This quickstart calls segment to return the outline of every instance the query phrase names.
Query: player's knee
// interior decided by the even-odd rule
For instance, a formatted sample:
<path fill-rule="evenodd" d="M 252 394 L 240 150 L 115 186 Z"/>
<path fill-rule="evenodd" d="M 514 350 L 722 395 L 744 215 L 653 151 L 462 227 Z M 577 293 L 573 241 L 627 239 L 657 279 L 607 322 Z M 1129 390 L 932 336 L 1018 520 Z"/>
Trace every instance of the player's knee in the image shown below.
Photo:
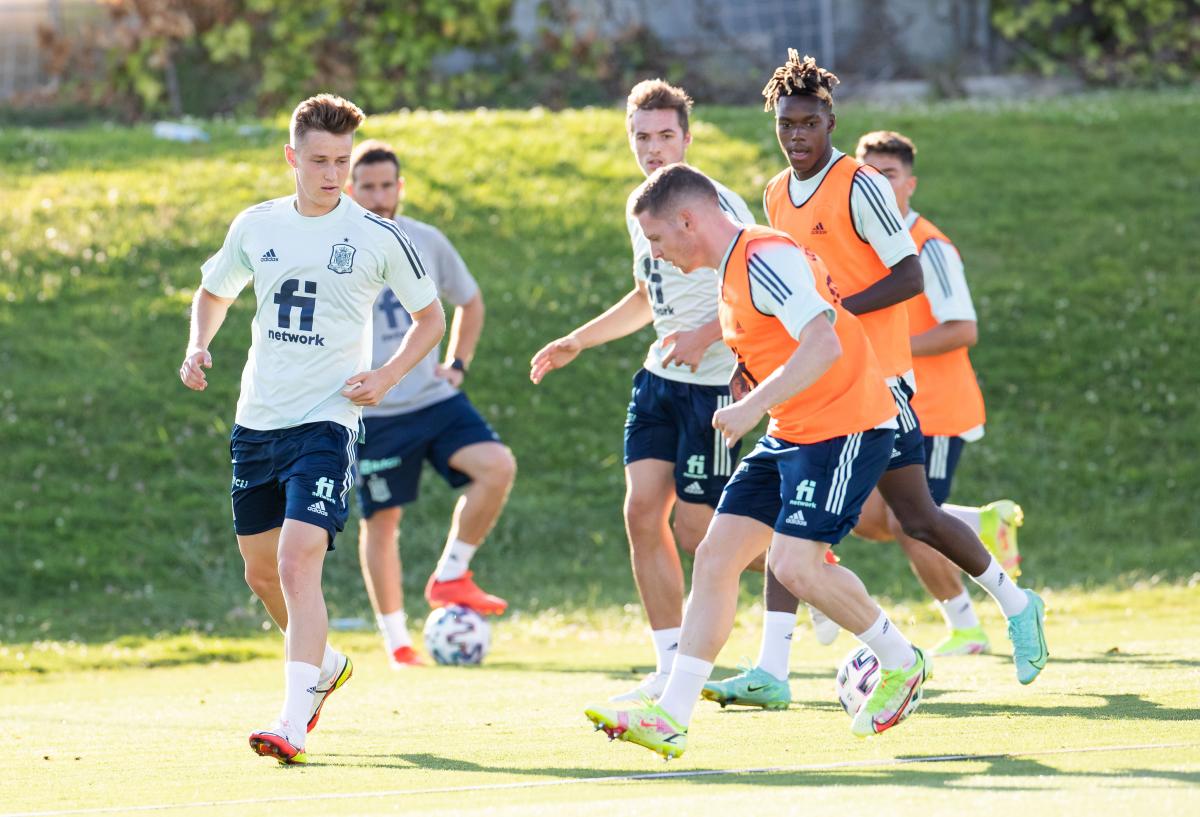
<path fill-rule="evenodd" d="M 823 557 L 823 553 L 816 551 L 808 553 L 795 548 L 776 548 L 771 549 L 768 559 L 770 569 L 784 586 L 798 598 L 804 600 L 812 598 L 821 574 L 819 570 Z"/>
<path fill-rule="evenodd" d="M 678 547 L 683 551 L 690 554 L 696 554 L 706 531 L 687 521 L 676 519 L 673 525 L 673 529 Z"/>
<path fill-rule="evenodd" d="M 502 486 L 506 489 L 513 484 L 516 476 L 517 468 L 515 457 L 507 446 L 500 445 L 490 457 L 486 470 L 489 478 L 493 483 Z"/>
<path fill-rule="evenodd" d="M 663 511 L 662 504 L 658 499 L 639 494 L 626 495 L 623 511 L 627 529 L 631 535 L 638 539 L 637 534 L 647 534 L 659 530 L 662 523 Z"/>
<path fill-rule="evenodd" d="M 275 569 L 275 563 L 262 564 L 247 562 L 245 566 L 244 578 L 250 589 L 259 597 L 271 595 L 278 591 L 280 584 L 279 576 Z"/>
<path fill-rule="evenodd" d="M 722 547 L 722 543 L 706 536 L 700 542 L 694 551 L 695 557 L 693 569 L 693 585 L 706 579 L 720 579 L 731 573 L 740 573 L 741 568 L 732 559 L 734 549 L 727 546 Z"/>
<path fill-rule="evenodd" d="M 904 503 L 892 508 L 901 531 L 907 536 L 931 544 L 935 543 L 938 538 L 938 515 L 941 511 L 930 502 L 927 507 L 919 504 L 910 504 Z"/>
<path fill-rule="evenodd" d="M 278 571 L 279 583 L 284 590 L 290 592 L 306 589 L 315 582 L 319 585 L 320 577 L 320 563 L 315 561 L 304 552 L 280 553 L 278 564 Z"/>

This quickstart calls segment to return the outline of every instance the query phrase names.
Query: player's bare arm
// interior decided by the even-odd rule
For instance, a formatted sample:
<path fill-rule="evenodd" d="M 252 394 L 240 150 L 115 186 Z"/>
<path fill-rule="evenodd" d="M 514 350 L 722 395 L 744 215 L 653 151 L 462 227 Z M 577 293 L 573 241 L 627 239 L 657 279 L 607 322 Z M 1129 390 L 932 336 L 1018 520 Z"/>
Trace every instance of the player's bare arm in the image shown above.
<path fill-rule="evenodd" d="M 715 412 L 712 425 L 721 432 L 728 445 L 732 445 L 756 426 L 768 410 L 804 390 L 817 381 L 842 354 L 841 344 L 827 316 L 823 314 L 811 319 L 800 332 L 797 348 L 787 362 L 766 378 L 743 398 L 732 404 Z"/>
<path fill-rule="evenodd" d="M 531 360 L 530 379 L 537 385 L 548 372 L 564 367 L 574 360 L 581 351 L 624 337 L 637 331 L 652 322 L 653 315 L 643 283 L 639 285 L 603 313 L 566 336 L 554 340 L 537 352 Z"/>
<path fill-rule="evenodd" d="M 931 327 L 930 329 L 911 338 L 911 347 L 913 356 L 937 356 L 961 348 L 969 348 L 974 346 L 978 338 L 976 320 L 949 320 Z"/>
<path fill-rule="evenodd" d="M 715 319 L 692 330 L 672 332 L 662 338 L 660 345 L 665 349 L 671 349 L 664 357 L 662 363 L 663 368 L 673 365 L 686 366 L 695 373 L 711 345 L 721 340 L 721 330 L 719 320 Z"/>
<path fill-rule="evenodd" d="M 435 374 L 457 388 L 461 386 L 465 377 L 465 371 L 454 367 L 454 361 L 461 361 L 464 367 L 468 367 L 473 359 L 483 326 L 485 314 L 485 308 L 481 292 L 477 292 L 466 304 L 456 307 L 451 325 L 444 363 L 436 367 Z"/>
<path fill-rule="evenodd" d="M 212 367 L 212 361 L 208 346 L 222 324 L 234 299 L 219 297 L 209 292 L 202 287 L 198 287 L 193 300 L 188 346 L 183 362 L 179 370 L 180 379 L 190 389 L 201 391 L 207 387 L 207 381 L 203 369 Z"/>
<path fill-rule="evenodd" d="M 891 273 L 860 292 L 844 298 L 842 304 L 848 311 L 856 315 L 880 310 L 903 302 L 923 292 L 924 288 L 924 274 L 917 255 L 908 255 L 890 268 Z"/>
<path fill-rule="evenodd" d="M 354 375 L 346 381 L 347 387 L 340 392 L 358 406 L 377 405 L 388 391 L 392 388 L 421 360 L 435 348 L 445 334 L 445 317 L 440 301 L 436 299 L 427 306 L 412 313 L 413 324 L 393 356 L 379 368 Z"/>

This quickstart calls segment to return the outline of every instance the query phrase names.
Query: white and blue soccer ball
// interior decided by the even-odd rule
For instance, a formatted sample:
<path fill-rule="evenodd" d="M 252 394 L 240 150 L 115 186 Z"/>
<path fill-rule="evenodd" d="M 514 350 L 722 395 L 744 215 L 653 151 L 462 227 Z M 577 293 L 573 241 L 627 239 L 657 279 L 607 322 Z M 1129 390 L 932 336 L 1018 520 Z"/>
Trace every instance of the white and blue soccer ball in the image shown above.
<path fill-rule="evenodd" d="M 839 668 L 836 678 L 836 692 L 843 709 L 853 718 L 871 695 L 881 678 L 880 665 L 876 656 L 867 646 L 860 646 L 849 653 Z M 919 691 L 909 701 L 901 715 L 898 722 L 905 720 L 918 708 L 921 696 Z"/>
<path fill-rule="evenodd" d="M 465 606 L 453 605 L 433 610 L 427 619 L 423 631 L 426 649 L 438 665 L 477 665 L 482 662 L 490 646 L 490 627 L 485 618 L 475 611 Z"/>

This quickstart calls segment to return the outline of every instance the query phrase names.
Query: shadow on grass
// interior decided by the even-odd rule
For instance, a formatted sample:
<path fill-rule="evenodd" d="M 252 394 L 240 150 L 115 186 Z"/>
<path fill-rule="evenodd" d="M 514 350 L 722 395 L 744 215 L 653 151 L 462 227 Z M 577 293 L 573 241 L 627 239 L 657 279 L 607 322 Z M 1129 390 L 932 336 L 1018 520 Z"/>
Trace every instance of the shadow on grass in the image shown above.
<path fill-rule="evenodd" d="M 955 690 L 927 690 L 920 711 L 922 717 L 932 716 L 954 718 L 1000 716 L 1028 716 L 1042 718 L 1074 717 L 1098 720 L 1200 721 L 1200 710 L 1169 708 L 1135 693 L 1070 693 L 1060 696 L 1067 698 L 1102 699 L 1103 703 L 1091 705 L 1054 705 L 1044 706 L 1004 703 L 938 701 L 939 697 L 953 693 Z M 838 706 L 822 700 L 806 700 L 792 702 L 792 709 L 837 710 Z"/>
<path fill-rule="evenodd" d="M 744 785 L 751 780 L 756 785 L 796 787 L 841 786 L 908 786 L 926 788 L 946 788 L 963 784 L 971 790 L 1032 791 L 1047 788 L 1048 784 L 1031 784 L 1017 778 L 1048 779 L 1167 781 L 1200 787 L 1200 773 L 1140 768 L 1132 768 L 1113 771 L 1067 771 L 1047 764 L 1035 758 L 1005 755 L 954 756 L 940 755 L 901 755 L 894 760 L 882 759 L 876 767 L 868 761 L 859 766 L 843 769 L 790 769 L 738 772 L 716 768 L 688 768 L 678 764 L 662 771 L 630 772 L 598 770 L 593 767 L 516 767 L 501 765 L 489 765 L 427 753 L 399 753 L 387 756 L 332 752 L 313 765 L 406 769 L 428 769 L 461 773 L 482 773 L 581 780 L 614 778 L 652 780 L 665 772 L 665 781 L 709 785 Z M 950 768 L 954 764 L 973 764 L 971 769 Z M 812 765 L 819 766 L 821 761 L 813 760 Z"/>

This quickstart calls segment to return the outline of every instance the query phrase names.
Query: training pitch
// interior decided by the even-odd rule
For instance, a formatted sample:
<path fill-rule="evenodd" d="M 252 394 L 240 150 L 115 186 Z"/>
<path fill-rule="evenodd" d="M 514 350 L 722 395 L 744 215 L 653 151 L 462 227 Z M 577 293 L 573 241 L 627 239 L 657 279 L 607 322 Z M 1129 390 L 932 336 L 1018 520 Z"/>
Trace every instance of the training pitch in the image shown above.
<path fill-rule="evenodd" d="M 646 750 L 593 733 L 581 710 L 633 685 L 652 652 L 632 613 L 574 619 L 545 615 L 500 621 L 486 667 L 389 670 L 374 635 L 334 633 L 334 642 L 356 658 L 355 678 L 329 702 L 309 742 L 310 766 L 285 768 L 251 753 L 245 736 L 274 717 L 282 690 L 277 637 L 251 638 L 250 660 L 144 668 L 21 671 L 11 646 L 0 656 L 5 702 L 0 719 L 6 749 L 0 777 L 0 815 L 173 813 L 202 815 L 495 814 L 840 814 L 869 807 L 893 814 L 1139 814 L 1200 814 L 1199 611 L 1194 587 L 1149 588 L 1120 592 L 1046 592 L 1052 659 L 1043 676 L 1028 689 L 1016 684 L 1008 655 L 940 659 L 920 712 L 898 729 L 867 741 L 854 738 L 832 691 L 835 666 L 854 643 L 844 632 L 830 649 L 818 646 L 805 627 L 798 628 L 792 666 L 793 707 L 782 714 L 699 705 L 684 758 L 667 764 Z M 729 675 L 740 657 L 757 652 L 757 610 L 743 611 L 716 674 Z M 927 609 L 898 607 L 898 617 L 920 643 L 933 644 L 942 632 Z M 104 648 L 34 644 L 25 650 L 59 653 L 60 666 L 83 665 Z M 127 664 L 156 660 L 152 643 L 118 650 Z M 1001 622 L 994 613 L 983 620 L 996 645 L 1006 648 Z"/>

